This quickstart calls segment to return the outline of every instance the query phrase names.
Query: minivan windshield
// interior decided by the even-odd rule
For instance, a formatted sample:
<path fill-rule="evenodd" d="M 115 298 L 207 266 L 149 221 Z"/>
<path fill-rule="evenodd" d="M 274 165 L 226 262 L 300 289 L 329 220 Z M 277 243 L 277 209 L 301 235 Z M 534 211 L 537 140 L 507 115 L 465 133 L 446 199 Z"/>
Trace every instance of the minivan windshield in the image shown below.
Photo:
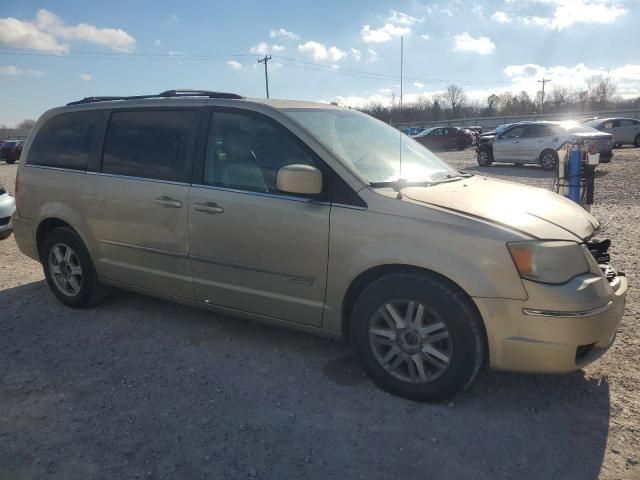
<path fill-rule="evenodd" d="M 459 175 L 454 169 L 422 145 L 396 129 L 366 114 L 352 110 L 330 109 L 286 109 L 285 113 L 303 126 L 366 181 L 373 184 L 392 182 L 402 179 L 408 182 L 432 182 Z"/>

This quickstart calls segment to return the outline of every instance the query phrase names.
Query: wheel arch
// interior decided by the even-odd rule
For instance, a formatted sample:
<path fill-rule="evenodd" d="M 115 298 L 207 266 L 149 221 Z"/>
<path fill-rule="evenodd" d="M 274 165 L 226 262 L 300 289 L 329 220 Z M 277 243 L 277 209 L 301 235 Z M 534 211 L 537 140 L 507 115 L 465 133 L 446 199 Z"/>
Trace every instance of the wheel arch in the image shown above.
<path fill-rule="evenodd" d="M 484 320 L 476 305 L 466 291 L 448 277 L 432 270 L 422 267 L 404 264 L 385 264 L 372 267 L 362 272 L 352 280 L 343 299 L 341 309 L 341 320 L 342 336 L 345 342 L 350 343 L 351 315 L 356 302 L 359 297 L 366 288 L 374 282 L 383 277 L 396 273 L 411 273 L 423 275 L 438 279 L 457 291 L 462 297 L 468 300 L 470 308 L 477 314 L 481 321 L 481 325 L 485 350 L 488 355 L 488 339 Z"/>
<path fill-rule="evenodd" d="M 540 163 L 544 154 L 548 152 L 551 152 L 555 157 L 557 162 L 558 160 L 558 153 L 555 149 L 551 148 L 544 148 L 540 153 L 538 156 L 538 163 Z"/>
<path fill-rule="evenodd" d="M 78 231 L 70 224 L 68 222 L 57 217 L 49 217 L 41 220 L 36 230 L 36 246 L 38 257 L 42 263 L 42 248 L 47 235 L 52 231 L 58 228 L 65 227 L 70 229 L 77 234 L 86 246 L 86 243 Z"/>

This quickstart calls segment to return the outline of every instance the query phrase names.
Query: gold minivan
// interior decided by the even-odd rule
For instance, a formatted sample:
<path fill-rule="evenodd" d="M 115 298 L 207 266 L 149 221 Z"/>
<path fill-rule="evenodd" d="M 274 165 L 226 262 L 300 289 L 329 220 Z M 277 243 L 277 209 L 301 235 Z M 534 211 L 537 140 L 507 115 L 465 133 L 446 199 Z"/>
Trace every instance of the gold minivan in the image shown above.
<path fill-rule="evenodd" d="M 351 344 L 366 371 L 379 386 L 394 394 L 422 401 L 443 400 L 468 387 L 485 361 L 494 369 L 528 372 L 566 372 L 578 369 L 602 355 L 612 343 L 624 308 L 628 280 L 609 265 L 608 240 L 598 238 L 599 221 L 577 205 L 549 191 L 459 172 L 398 130 L 357 111 L 317 103 L 248 99 L 231 94 L 202 91 L 170 91 L 157 95 L 130 97 L 92 97 L 46 112 L 38 121 L 25 145 L 16 181 L 17 210 L 12 221 L 19 250 L 42 263 L 48 285 L 59 300 L 70 307 L 89 307 L 105 297 L 108 287 L 120 287 L 229 314 L 344 339 Z"/>

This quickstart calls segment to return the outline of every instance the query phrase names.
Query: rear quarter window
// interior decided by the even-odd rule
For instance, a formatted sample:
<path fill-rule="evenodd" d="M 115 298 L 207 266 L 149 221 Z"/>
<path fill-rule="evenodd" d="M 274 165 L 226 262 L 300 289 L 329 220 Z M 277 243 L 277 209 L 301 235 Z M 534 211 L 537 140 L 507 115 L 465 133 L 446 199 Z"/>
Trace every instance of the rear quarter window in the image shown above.
<path fill-rule="evenodd" d="M 72 112 L 59 114 L 46 121 L 38 131 L 31 146 L 26 164 L 82 170 L 87 168 L 90 146 L 94 135 L 97 131 L 100 118 L 99 111 L 87 111 L 85 112 Z"/>

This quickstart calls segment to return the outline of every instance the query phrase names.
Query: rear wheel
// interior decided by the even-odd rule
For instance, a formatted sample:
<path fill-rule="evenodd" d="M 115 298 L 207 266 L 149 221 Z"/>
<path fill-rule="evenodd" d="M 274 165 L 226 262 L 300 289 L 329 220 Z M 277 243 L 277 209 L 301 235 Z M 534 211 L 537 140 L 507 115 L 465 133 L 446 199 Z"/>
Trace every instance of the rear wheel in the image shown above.
<path fill-rule="evenodd" d="M 640 147 L 640 134 L 637 134 L 634 141 L 634 146 L 636 147 Z"/>
<path fill-rule="evenodd" d="M 8 164 L 14 164 L 16 161 L 16 159 L 6 158 L 5 157 L 5 162 Z"/>
<path fill-rule="evenodd" d="M 550 171 L 555 169 L 558 160 L 557 153 L 551 150 L 546 150 L 540 155 L 539 162 L 541 166 L 544 170 Z"/>
<path fill-rule="evenodd" d="M 109 289 L 98 282 L 94 266 L 89 253 L 81 239 L 75 231 L 65 226 L 54 230 L 48 234 L 44 242 L 41 256 L 46 280 L 51 290 L 62 303 L 73 308 L 81 308 L 93 306 L 105 298 Z"/>
<path fill-rule="evenodd" d="M 486 167 L 490 166 L 493 162 L 493 155 L 490 149 L 488 148 L 481 148 L 478 153 L 477 157 L 477 161 L 480 166 L 482 167 Z"/>
<path fill-rule="evenodd" d="M 484 344 L 481 320 L 468 299 L 447 282 L 431 276 L 409 273 L 398 273 L 377 280 L 365 290 L 357 301 L 352 314 L 351 341 L 364 369 L 377 385 L 392 394 L 418 401 L 442 401 L 465 389 L 473 380 L 477 374 L 484 358 Z"/>

